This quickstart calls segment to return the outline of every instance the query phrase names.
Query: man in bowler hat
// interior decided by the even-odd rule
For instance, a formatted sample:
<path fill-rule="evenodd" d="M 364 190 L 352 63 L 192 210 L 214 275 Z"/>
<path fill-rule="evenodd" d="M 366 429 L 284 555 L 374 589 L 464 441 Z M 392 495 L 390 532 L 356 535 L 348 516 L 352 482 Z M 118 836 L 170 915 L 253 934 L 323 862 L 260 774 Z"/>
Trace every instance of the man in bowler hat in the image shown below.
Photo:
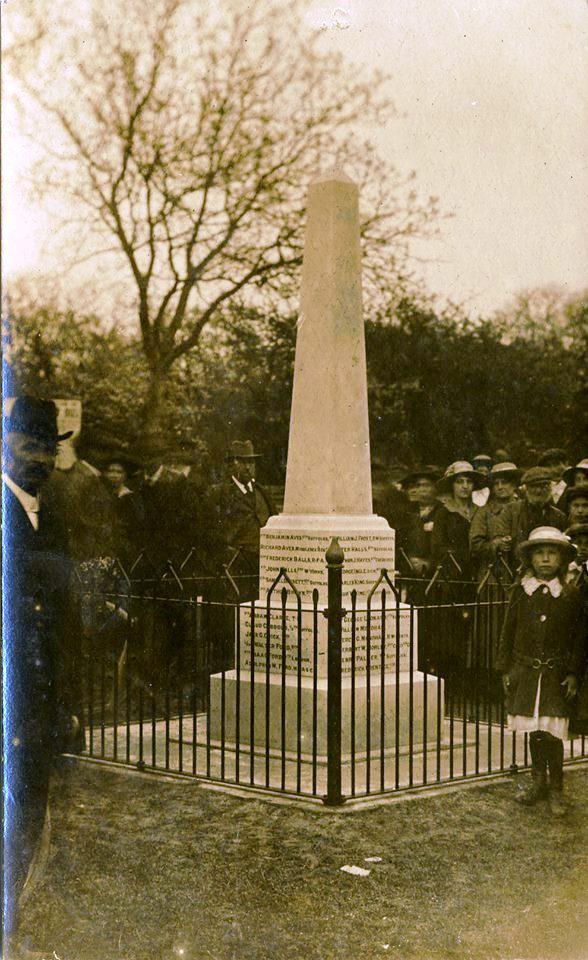
<path fill-rule="evenodd" d="M 239 595 L 234 591 L 231 599 L 249 600 L 258 598 L 258 588 L 260 544 L 260 531 L 275 510 L 270 494 L 256 481 L 256 465 L 260 455 L 256 453 L 250 440 L 234 440 L 226 456 L 226 477 L 212 490 L 212 504 L 213 520 L 212 531 L 220 556 L 221 566 L 227 571 L 238 587 Z"/>
<path fill-rule="evenodd" d="M 4 720 L 4 752 L 6 781 L 4 870 L 6 911 L 4 932 L 10 958 L 39 957 L 47 955 L 29 950 L 17 937 L 19 902 L 29 887 L 45 825 L 51 767 L 56 755 L 66 749 L 78 750 L 82 747 L 81 722 L 81 687 L 78 650 L 81 627 L 70 582 L 72 570 L 64 522 L 43 498 L 43 485 L 54 469 L 58 443 L 70 434 L 58 434 L 55 403 L 24 396 L 17 398 L 3 425 L 3 567 L 4 571 L 3 630 L 4 681 L 9 700 Z"/>

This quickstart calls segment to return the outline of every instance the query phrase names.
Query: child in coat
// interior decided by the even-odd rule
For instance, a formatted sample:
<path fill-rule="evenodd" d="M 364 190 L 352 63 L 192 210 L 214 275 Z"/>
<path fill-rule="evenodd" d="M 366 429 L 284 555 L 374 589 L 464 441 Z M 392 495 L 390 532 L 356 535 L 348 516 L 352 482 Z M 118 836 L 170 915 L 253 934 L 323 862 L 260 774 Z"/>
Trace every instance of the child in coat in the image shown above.
<path fill-rule="evenodd" d="M 562 816 L 566 810 L 563 800 L 563 740 L 567 737 L 572 702 L 577 692 L 579 674 L 581 667 L 585 628 L 583 602 L 576 587 L 565 583 L 568 565 L 575 555 L 575 548 L 566 535 L 554 527 L 537 527 L 519 547 L 523 570 L 520 580 L 514 585 L 500 640 L 497 668 L 502 672 L 510 731 L 528 732 L 532 767 L 532 782 L 516 797 L 521 804 L 530 805 L 549 795 L 551 815 Z"/>

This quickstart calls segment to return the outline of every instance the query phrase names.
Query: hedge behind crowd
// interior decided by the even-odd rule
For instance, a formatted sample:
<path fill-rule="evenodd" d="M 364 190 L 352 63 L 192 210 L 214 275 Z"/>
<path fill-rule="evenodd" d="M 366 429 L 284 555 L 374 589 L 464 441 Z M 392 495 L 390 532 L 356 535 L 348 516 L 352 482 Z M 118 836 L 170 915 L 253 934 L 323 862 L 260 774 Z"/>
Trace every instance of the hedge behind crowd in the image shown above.
<path fill-rule="evenodd" d="M 469 319 L 461 310 L 408 299 L 366 324 L 372 455 L 383 467 L 421 462 L 444 465 L 453 460 L 504 447 L 522 464 L 534 462 L 538 451 L 551 446 L 566 446 L 572 459 L 586 454 L 586 377 L 588 302 L 585 296 L 567 298 L 550 290 L 518 296 L 508 309 L 488 319 Z M 265 456 L 263 475 L 268 482 L 282 482 L 286 458 L 297 317 L 233 309 L 171 373 L 161 402 L 158 455 L 177 462 L 192 461 L 207 472 L 220 462 L 231 438 L 248 436 Z M 29 391 L 48 397 L 80 397 L 83 403 L 82 454 L 90 458 L 110 448 L 134 451 L 143 443 L 141 426 L 148 375 L 142 351 L 117 325 L 19 296 L 11 299 L 5 329 L 5 393 Z"/>

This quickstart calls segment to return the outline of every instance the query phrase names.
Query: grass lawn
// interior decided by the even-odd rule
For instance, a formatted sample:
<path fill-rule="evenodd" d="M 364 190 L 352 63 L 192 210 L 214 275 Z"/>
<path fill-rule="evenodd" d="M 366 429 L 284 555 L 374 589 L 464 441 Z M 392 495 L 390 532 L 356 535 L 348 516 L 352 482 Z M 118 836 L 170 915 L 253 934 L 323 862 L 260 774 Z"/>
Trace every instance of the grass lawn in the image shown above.
<path fill-rule="evenodd" d="M 564 823 L 550 820 L 544 803 L 528 811 L 513 803 L 511 781 L 344 815 L 319 813 L 252 800 L 241 800 L 188 783 L 159 780 L 148 775 L 127 775 L 76 762 L 54 786 L 52 801 L 53 845 L 48 871 L 23 915 L 22 928 L 64 960 L 368 960 L 385 957 L 400 960 L 448 960 L 454 958 L 517 960 L 586 960 L 588 950 L 588 769 L 567 773 L 566 788 L 574 808 Z M 338 869 L 346 863 L 372 867 L 369 877 L 351 877 Z M 383 863 L 364 864 L 368 856 L 382 856 Z"/>

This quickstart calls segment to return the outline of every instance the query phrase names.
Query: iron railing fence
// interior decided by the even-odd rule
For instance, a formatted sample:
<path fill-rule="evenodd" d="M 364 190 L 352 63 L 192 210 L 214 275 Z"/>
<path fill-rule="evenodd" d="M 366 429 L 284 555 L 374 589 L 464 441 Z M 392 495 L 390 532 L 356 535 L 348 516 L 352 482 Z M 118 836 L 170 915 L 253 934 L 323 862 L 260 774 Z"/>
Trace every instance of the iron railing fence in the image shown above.
<path fill-rule="evenodd" d="M 397 578 L 384 569 L 367 596 L 345 588 L 345 560 L 336 540 L 326 554 L 328 589 L 326 604 L 316 589 L 306 601 L 283 568 L 262 600 L 241 600 L 242 592 L 255 597 L 257 585 L 244 578 L 202 576 L 190 554 L 181 564 L 153 567 L 144 556 L 127 570 L 118 562 L 79 571 L 79 585 L 84 613 L 84 678 L 87 755 L 102 760 L 259 790 L 322 800 L 329 805 L 517 771 L 529 763 L 527 736 L 507 731 L 500 678 L 494 666 L 511 573 L 500 564 L 492 566 L 479 584 L 449 578 L 441 568 L 428 579 Z M 584 738 L 566 743 L 568 762 L 586 757 Z"/>

